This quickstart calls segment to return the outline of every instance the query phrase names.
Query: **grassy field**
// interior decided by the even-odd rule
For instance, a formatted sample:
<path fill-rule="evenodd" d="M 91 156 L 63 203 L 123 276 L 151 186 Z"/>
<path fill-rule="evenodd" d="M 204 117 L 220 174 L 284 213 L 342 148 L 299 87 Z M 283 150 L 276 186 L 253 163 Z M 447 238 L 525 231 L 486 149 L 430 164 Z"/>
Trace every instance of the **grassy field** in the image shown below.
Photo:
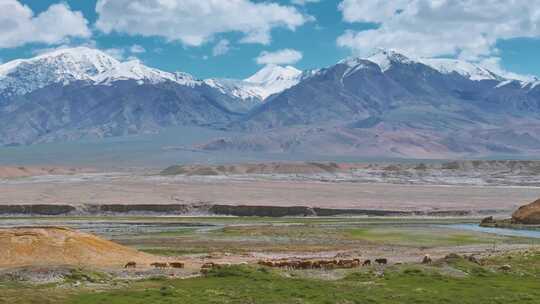
<path fill-rule="evenodd" d="M 452 229 L 444 226 L 451 224 L 476 223 L 480 219 L 460 218 L 406 218 L 402 217 L 364 218 L 342 217 L 308 218 L 214 217 L 102 217 L 24 218 L 0 218 L 0 225 L 10 221 L 20 225 L 65 225 L 73 227 L 96 227 L 91 232 L 149 253 L 168 256 L 199 254 L 218 252 L 243 253 L 254 252 L 312 252 L 346 250 L 353 250 L 361 248 L 383 246 L 429 248 L 449 246 L 517 244 L 539 244 L 540 239 L 530 239 Z M 122 225 L 126 231 L 110 232 Z"/>
<path fill-rule="evenodd" d="M 212 218 L 210 223 L 218 226 L 208 229 L 189 228 L 159 233 L 139 234 L 136 238 L 120 237 L 113 239 L 121 243 L 136 247 L 144 251 L 155 254 L 172 255 L 218 252 L 244 253 L 251 252 L 310 252 L 344 250 L 353 250 L 358 248 L 387 246 L 428 248 L 473 245 L 530 244 L 540 244 L 540 239 L 502 236 L 492 234 L 453 229 L 443 226 L 450 223 L 448 219 L 437 221 L 432 219 L 424 220 L 397 220 L 391 221 L 387 219 L 325 219 L 285 219 L 278 221 L 268 220 L 233 222 L 230 218 L 220 222 Z"/>
<path fill-rule="evenodd" d="M 537 285 L 540 278 L 540 253 L 523 253 L 486 259 L 483 267 L 460 257 L 446 259 L 429 266 L 407 264 L 383 268 L 372 267 L 349 271 L 341 278 L 333 280 L 323 280 L 318 277 L 317 271 L 286 271 L 250 266 L 236 266 L 211 272 L 207 276 L 180 280 L 155 279 L 135 282 L 128 285 L 124 282 L 109 282 L 107 287 L 87 283 L 77 288 L 71 288 L 66 285 L 31 287 L 20 285 L 0 285 L 0 303 L 16 304 L 21 303 L 121 304 L 166 303 L 278 303 L 282 304 L 295 303 L 329 304 L 334 303 L 379 303 L 383 304 L 406 303 L 454 303 L 458 304 L 525 303 L 540 303 L 540 290 Z M 501 265 L 510 265 L 510 270 L 500 270 Z"/>

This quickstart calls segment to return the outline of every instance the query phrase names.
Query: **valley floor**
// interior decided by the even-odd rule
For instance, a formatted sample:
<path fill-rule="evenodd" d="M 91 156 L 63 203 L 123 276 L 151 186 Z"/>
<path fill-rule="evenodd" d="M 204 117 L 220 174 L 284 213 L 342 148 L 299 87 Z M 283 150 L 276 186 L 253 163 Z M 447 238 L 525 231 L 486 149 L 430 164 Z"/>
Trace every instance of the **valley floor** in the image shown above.
<path fill-rule="evenodd" d="M 210 204 L 264 206 L 305 206 L 309 207 L 420 211 L 464 210 L 473 212 L 509 214 L 520 205 L 537 199 L 540 195 L 538 186 L 494 185 L 432 184 L 433 183 L 411 184 L 404 180 L 397 182 L 342 180 L 341 176 L 305 177 L 295 175 L 267 177 L 256 176 L 236 177 L 217 176 L 207 177 L 162 176 L 145 172 L 135 173 L 121 173 L 84 173 L 69 175 L 32 177 L 0 180 L 0 205 L 24 205 L 37 204 L 64 205 L 105 204 Z"/>
<path fill-rule="evenodd" d="M 170 269 L 138 269 L 124 270 L 120 264 L 116 269 L 75 267 L 59 270 L 54 267 L 39 266 L 0 271 L 0 303 L 247 303 L 538 303 L 540 296 L 536 287 L 540 274 L 540 238 L 507 236 L 470 230 L 462 225 L 473 225 L 477 220 L 454 218 L 334 218 L 168 217 L 125 217 L 67 218 L 0 218 L 0 224 L 5 227 L 27 225 L 63 225 L 94 233 L 122 244 L 162 257 L 185 262 L 187 267 L 181 271 Z M 364 259 L 388 258 L 388 266 L 375 265 L 350 269 L 316 270 L 293 270 L 282 268 L 270 268 L 257 265 L 258 260 L 282 258 L 291 259 L 301 258 L 322 259 L 357 258 Z M 233 265 L 202 275 L 199 271 L 202 264 L 209 262 Z M 426 253 L 434 259 L 433 264 L 423 266 L 420 262 Z"/>
<path fill-rule="evenodd" d="M 540 294 L 537 287 L 540 276 L 540 231 L 484 230 L 477 225 L 487 214 L 506 218 L 516 207 L 540 198 L 537 170 L 508 169 L 504 163 L 502 169 L 489 167 L 488 173 L 474 169 L 436 169 L 405 166 L 363 167 L 357 171 L 317 174 L 225 174 L 221 171 L 214 175 L 163 175 L 156 171 L 144 170 L 113 172 L 75 171 L 0 179 L 0 228 L 58 226 L 68 227 L 92 234 L 142 252 L 151 261 L 180 261 L 186 264 L 183 269 L 155 268 L 139 263 L 135 269 L 124 269 L 124 256 L 106 265 L 51 265 L 37 259 L 34 265 L 0 270 L 0 303 L 78 303 L 82 304 L 115 303 L 370 303 L 540 303 Z M 259 266 L 258 261 L 280 259 L 354 259 L 366 260 L 387 259 L 387 265 L 372 265 L 347 269 L 315 269 L 297 270 Z M 293 211 L 300 206 L 310 209 L 341 210 L 396 211 L 415 216 L 358 216 L 321 216 L 274 213 L 277 207 Z M 193 206 L 218 206 L 223 210 L 231 207 L 267 212 L 270 216 L 223 216 L 214 209 Z M 227 266 L 204 273 L 200 267 L 209 262 Z M 420 263 L 427 254 L 434 260 L 428 265 Z M 17 237 L 17 246 L 24 247 L 27 239 Z M 172 212 L 165 206 L 189 206 Z M 195 172 L 214 172 L 206 168 L 196 167 Z M 57 216 L 40 216 L 41 212 L 53 214 Z"/>

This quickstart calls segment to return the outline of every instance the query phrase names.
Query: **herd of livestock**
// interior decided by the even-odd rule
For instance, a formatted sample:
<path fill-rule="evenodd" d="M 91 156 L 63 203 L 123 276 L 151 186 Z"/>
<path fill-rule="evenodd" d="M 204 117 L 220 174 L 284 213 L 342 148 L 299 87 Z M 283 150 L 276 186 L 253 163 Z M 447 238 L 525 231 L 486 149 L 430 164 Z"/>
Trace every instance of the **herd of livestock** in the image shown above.
<path fill-rule="evenodd" d="M 388 265 L 388 258 L 378 258 L 374 260 L 367 259 L 362 261 L 358 258 L 353 259 L 285 259 L 263 260 L 257 261 L 259 265 L 268 267 L 294 269 L 343 269 L 354 268 L 364 266 L 371 266 L 372 264 L 383 265 Z M 184 268 L 184 262 L 171 262 L 167 263 L 163 262 L 156 262 L 149 265 L 155 268 L 161 269 L 168 268 Z M 223 268 L 232 265 L 228 263 L 221 264 L 212 262 L 207 262 L 202 265 L 201 272 L 205 273 L 213 269 Z M 429 255 L 425 255 L 421 262 L 424 264 L 431 264 L 432 260 Z M 136 268 L 137 266 L 136 262 L 128 262 L 123 268 Z"/>

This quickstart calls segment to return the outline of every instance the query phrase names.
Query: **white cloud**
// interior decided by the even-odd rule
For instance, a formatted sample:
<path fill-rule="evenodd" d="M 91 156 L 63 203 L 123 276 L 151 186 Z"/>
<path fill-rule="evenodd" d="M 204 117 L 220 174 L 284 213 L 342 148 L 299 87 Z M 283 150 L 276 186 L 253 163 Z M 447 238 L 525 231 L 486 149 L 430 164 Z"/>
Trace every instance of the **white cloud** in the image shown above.
<path fill-rule="evenodd" d="M 220 56 L 225 54 L 229 52 L 230 48 L 230 42 L 226 39 L 222 39 L 215 45 L 212 51 L 213 56 Z"/>
<path fill-rule="evenodd" d="M 97 45 L 96 41 L 93 40 L 89 40 L 84 43 L 76 44 L 64 44 L 51 47 L 41 48 L 35 48 L 31 51 L 33 55 L 40 55 L 52 52 L 59 50 L 77 47 L 82 46 L 95 49 L 98 48 Z"/>
<path fill-rule="evenodd" d="M 0 0 L 0 11 L 3 12 L 0 16 L 0 48 L 9 48 L 18 47 L 30 43 L 37 43 L 56 44 L 64 42 L 70 37 L 78 37 L 87 38 L 91 36 L 91 32 L 87 25 L 87 21 L 81 13 L 72 11 L 66 3 L 61 3 L 52 5 L 45 11 L 36 16 L 28 6 L 23 5 L 16 0 Z"/>
<path fill-rule="evenodd" d="M 118 60 L 124 60 L 125 58 L 125 49 L 119 48 L 110 48 L 108 49 L 102 49 L 102 51 L 114 58 Z"/>
<path fill-rule="evenodd" d="M 301 6 L 311 3 L 317 3 L 321 1 L 319 0 L 291 0 L 291 3 L 297 5 L 301 5 Z"/>
<path fill-rule="evenodd" d="M 143 47 L 139 45 L 135 44 L 130 47 L 130 52 L 133 53 L 137 54 L 141 53 L 145 53 L 146 51 L 147 50 Z"/>
<path fill-rule="evenodd" d="M 287 64 L 293 64 L 301 60 L 303 57 L 302 53 L 296 50 L 288 49 L 284 49 L 273 52 L 268 52 L 264 51 L 256 58 L 256 62 L 261 65 L 268 64 L 274 64 L 278 65 Z"/>
<path fill-rule="evenodd" d="M 99 17 L 96 23 L 96 27 L 107 34 L 114 31 L 132 35 L 153 36 L 163 37 L 169 41 L 179 41 L 190 46 L 198 46 L 206 42 L 216 34 L 230 32 L 239 32 L 244 34 L 241 42 L 268 44 L 271 39 L 271 29 L 278 27 L 282 27 L 293 30 L 311 20 L 310 16 L 305 16 L 294 7 L 281 5 L 270 2 L 253 2 L 248 0 L 106 0 L 98 0 L 96 8 Z"/>
<path fill-rule="evenodd" d="M 417 56 L 455 56 L 469 60 L 479 60 L 485 57 L 491 57 L 497 53 L 496 42 L 501 39 L 507 39 L 519 37 L 538 37 L 540 33 L 540 0 L 519 1 L 491 0 L 345 0 L 340 3 L 339 8 L 342 12 L 344 20 L 348 22 L 366 22 L 379 24 L 378 28 L 365 31 L 348 31 L 337 39 L 338 46 L 347 47 L 358 53 L 363 54 L 369 52 L 374 48 L 392 48 L 407 54 L 413 54 Z"/>

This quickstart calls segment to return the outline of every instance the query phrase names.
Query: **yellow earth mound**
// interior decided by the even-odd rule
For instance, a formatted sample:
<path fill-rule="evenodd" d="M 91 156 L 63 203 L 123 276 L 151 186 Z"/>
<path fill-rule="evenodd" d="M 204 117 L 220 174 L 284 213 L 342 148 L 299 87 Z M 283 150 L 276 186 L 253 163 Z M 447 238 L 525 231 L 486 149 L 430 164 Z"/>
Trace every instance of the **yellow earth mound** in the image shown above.
<path fill-rule="evenodd" d="M 56 227 L 22 227 L 9 229 L 0 229 L 0 268 L 26 266 L 56 266 L 69 265 L 103 267 L 121 267 L 132 260 L 139 265 L 147 265 L 155 261 L 152 255 L 146 254 L 138 251 L 98 237 L 93 235 L 66 228 Z"/>
<path fill-rule="evenodd" d="M 518 224 L 540 225 L 540 199 L 527 205 L 522 206 L 512 214 L 512 222 Z"/>

